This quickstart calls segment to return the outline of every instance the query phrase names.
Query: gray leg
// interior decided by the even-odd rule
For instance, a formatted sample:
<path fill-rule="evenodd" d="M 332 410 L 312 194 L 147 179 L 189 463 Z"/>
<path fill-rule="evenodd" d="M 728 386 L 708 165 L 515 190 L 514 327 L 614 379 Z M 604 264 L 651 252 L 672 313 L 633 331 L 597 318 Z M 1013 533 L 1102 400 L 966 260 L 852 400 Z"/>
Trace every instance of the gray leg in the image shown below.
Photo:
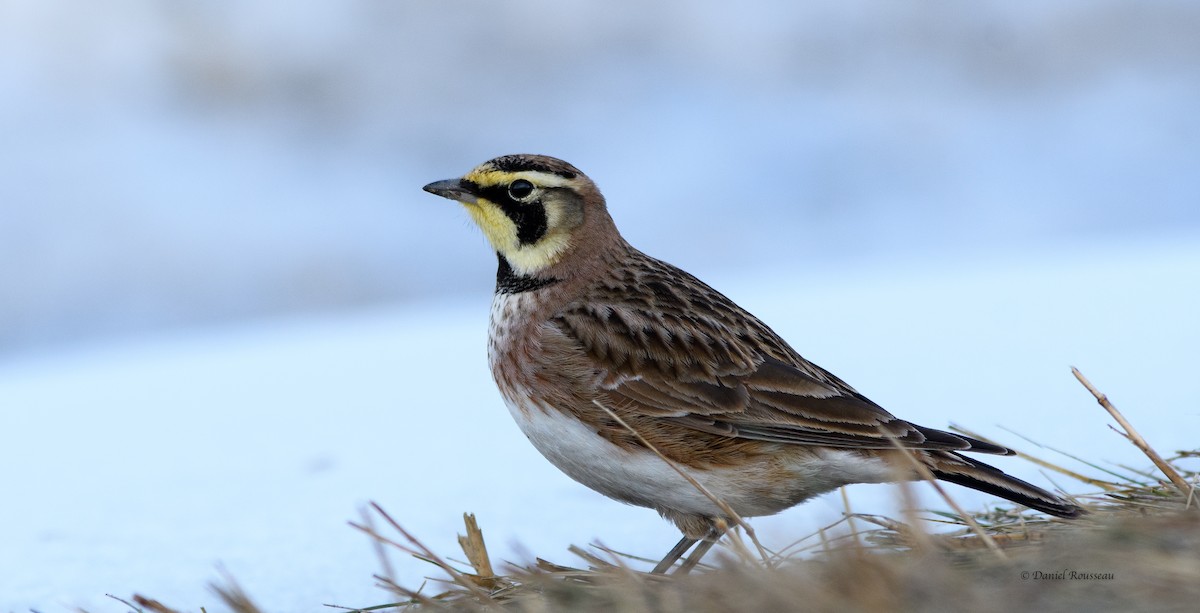
<path fill-rule="evenodd" d="M 708 551 L 716 544 L 716 540 L 705 540 L 700 542 L 696 547 L 680 566 L 674 574 L 681 574 L 686 575 L 697 565 Z"/>
<path fill-rule="evenodd" d="M 655 567 L 651 572 L 654 574 L 664 574 L 677 561 L 682 557 L 684 553 L 696 543 L 698 539 L 692 539 L 685 536 L 677 543 Z M 703 550 L 707 551 L 707 547 Z"/>

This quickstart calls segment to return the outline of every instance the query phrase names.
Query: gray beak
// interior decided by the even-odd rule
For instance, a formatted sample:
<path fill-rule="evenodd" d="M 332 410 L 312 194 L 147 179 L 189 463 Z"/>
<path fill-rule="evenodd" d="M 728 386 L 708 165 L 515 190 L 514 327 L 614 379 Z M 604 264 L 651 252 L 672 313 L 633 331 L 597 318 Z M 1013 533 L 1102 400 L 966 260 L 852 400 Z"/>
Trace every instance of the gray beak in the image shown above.
<path fill-rule="evenodd" d="M 433 182 L 423 187 L 424 191 L 449 199 L 468 204 L 473 204 L 477 202 L 477 198 L 474 193 L 464 185 L 462 179 L 449 179 Z"/>

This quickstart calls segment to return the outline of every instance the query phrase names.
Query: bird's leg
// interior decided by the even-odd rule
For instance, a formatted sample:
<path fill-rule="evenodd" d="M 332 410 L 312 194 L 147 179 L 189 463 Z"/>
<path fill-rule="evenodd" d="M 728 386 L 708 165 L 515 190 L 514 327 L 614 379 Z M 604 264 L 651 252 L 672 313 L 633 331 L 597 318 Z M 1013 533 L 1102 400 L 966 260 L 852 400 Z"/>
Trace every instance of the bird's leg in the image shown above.
<path fill-rule="evenodd" d="M 687 574 L 696 567 L 711 548 L 716 544 L 716 540 L 707 540 L 692 539 L 685 536 L 673 547 L 651 572 L 655 574 L 665 574 L 684 554 L 690 548 L 694 545 L 696 546 L 682 563 L 675 574 Z"/>
<path fill-rule="evenodd" d="M 696 547 L 683 562 L 674 574 L 679 574 L 686 575 L 697 565 L 708 551 L 716 544 L 716 540 L 701 540 Z"/>
<path fill-rule="evenodd" d="M 695 544 L 698 540 L 684 536 L 666 555 L 655 567 L 651 572 L 653 574 L 664 574 L 677 561 L 682 557 L 685 552 Z"/>

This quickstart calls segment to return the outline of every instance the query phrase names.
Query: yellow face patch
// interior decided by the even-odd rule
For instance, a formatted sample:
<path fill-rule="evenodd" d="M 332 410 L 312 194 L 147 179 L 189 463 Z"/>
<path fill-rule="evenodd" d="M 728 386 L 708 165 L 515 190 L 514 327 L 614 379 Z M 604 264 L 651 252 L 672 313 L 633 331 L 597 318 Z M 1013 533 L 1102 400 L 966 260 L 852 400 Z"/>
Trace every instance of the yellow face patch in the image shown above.
<path fill-rule="evenodd" d="M 496 250 L 502 253 L 515 249 L 519 246 L 517 238 L 517 225 L 495 203 L 480 197 L 476 203 L 463 203 L 469 214 Z"/>
<path fill-rule="evenodd" d="M 561 203 L 551 201 L 542 203 L 546 216 L 546 232 L 536 243 L 522 244 L 519 239 L 519 229 L 513 219 L 502 210 L 501 206 L 479 195 L 475 203 L 463 203 L 468 212 L 497 252 L 507 260 L 515 272 L 522 275 L 533 274 L 554 264 L 570 246 L 570 228 L 564 228 L 564 212 Z M 569 186 L 571 180 L 552 174 L 534 171 L 508 172 L 481 167 L 470 172 L 462 179 L 483 187 L 506 186 L 519 179 L 524 179 L 539 188 Z"/>

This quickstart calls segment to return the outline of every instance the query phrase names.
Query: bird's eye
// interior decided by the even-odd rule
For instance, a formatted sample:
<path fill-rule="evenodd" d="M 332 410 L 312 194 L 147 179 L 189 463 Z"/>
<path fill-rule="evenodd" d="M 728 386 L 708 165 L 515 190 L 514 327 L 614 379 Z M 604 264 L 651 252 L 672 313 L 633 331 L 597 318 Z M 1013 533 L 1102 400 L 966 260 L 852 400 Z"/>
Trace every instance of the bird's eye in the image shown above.
<path fill-rule="evenodd" d="M 522 179 L 518 179 L 509 184 L 508 191 L 509 196 L 515 200 L 522 200 L 531 195 L 534 190 L 534 185 L 529 181 Z"/>

